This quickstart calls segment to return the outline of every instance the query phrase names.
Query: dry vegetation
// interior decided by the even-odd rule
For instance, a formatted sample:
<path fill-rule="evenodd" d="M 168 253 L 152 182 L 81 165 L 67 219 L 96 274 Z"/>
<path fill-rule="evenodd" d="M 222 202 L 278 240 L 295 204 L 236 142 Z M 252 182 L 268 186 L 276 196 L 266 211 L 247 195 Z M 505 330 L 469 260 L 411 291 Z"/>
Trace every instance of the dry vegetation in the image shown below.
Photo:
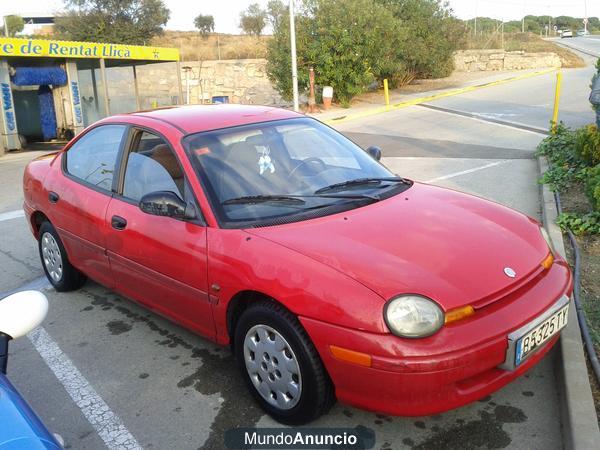
<path fill-rule="evenodd" d="M 181 55 L 182 61 L 203 60 L 229 59 L 266 58 L 267 42 L 272 37 L 268 36 L 255 37 L 246 35 L 212 34 L 206 37 L 202 37 L 198 32 L 167 31 L 161 36 L 157 37 L 152 40 L 152 44 L 158 46 L 179 48 Z"/>
<path fill-rule="evenodd" d="M 152 44 L 159 46 L 179 48 L 183 61 L 198 60 L 208 60 L 219 59 L 219 48 L 220 50 L 220 59 L 266 58 L 267 43 L 271 36 L 262 36 L 258 38 L 246 35 L 213 34 L 205 38 L 197 32 L 191 31 L 166 31 L 163 35 L 153 39 Z M 545 40 L 532 33 L 505 33 L 504 48 L 508 51 L 543 52 L 553 52 L 558 54 L 564 67 L 570 68 L 577 67 L 584 67 L 584 62 L 578 55 L 550 41 Z M 502 40 L 500 35 L 481 35 L 476 38 L 470 37 L 465 43 L 464 48 L 472 49 L 483 48 L 502 48 Z"/>
<path fill-rule="evenodd" d="M 552 52 L 558 54 L 561 60 L 563 67 L 568 68 L 584 67 L 585 63 L 579 56 L 565 48 L 551 41 L 545 40 L 534 34 L 530 33 L 505 33 L 504 38 L 504 47 L 502 44 L 502 38 L 500 34 L 486 35 L 480 35 L 475 38 L 471 36 L 465 43 L 464 49 L 488 49 L 503 48 L 507 51 L 544 52 Z"/>

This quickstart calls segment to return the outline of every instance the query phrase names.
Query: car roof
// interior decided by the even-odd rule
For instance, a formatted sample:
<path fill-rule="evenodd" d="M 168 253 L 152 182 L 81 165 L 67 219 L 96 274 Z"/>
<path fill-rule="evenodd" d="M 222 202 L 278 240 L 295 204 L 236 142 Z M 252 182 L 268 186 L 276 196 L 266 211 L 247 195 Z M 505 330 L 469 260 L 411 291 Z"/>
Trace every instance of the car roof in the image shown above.
<path fill-rule="evenodd" d="M 264 106 L 229 104 L 215 104 L 211 105 L 193 105 L 169 107 L 115 116 L 110 117 L 110 121 L 117 120 L 127 120 L 127 117 L 133 116 L 150 118 L 165 122 L 177 128 L 185 134 L 200 132 L 254 123 L 291 118 L 304 117 L 303 115 L 286 109 Z"/>

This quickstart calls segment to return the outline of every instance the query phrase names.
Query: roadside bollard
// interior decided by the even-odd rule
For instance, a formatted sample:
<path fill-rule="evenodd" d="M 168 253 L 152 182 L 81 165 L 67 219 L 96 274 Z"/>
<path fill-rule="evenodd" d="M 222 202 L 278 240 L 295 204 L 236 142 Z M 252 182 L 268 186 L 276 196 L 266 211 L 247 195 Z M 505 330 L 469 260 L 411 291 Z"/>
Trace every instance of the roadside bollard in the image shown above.
<path fill-rule="evenodd" d="M 558 118 L 560 98 L 562 79 L 562 73 L 558 71 L 556 78 L 555 97 L 554 102 L 554 106 L 552 122 L 552 133 L 555 133 L 558 122 Z"/>
<path fill-rule="evenodd" d="M 390 103 L 389 93 L 388 84 L 388 80 L 386 79 L 383 80 L 384 91 L 384 95 L 386 107 L 388 107 L 389 109 Z"/>

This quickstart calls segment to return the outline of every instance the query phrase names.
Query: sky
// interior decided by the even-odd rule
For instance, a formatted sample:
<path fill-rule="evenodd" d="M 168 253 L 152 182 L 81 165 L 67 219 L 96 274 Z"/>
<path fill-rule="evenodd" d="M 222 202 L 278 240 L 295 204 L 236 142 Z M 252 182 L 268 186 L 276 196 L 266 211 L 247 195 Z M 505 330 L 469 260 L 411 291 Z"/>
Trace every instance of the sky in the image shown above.
<path fill-rule="evenodd" d="M 503 20 L 511 20 L 520 19 L 524 14 L 557 16 L 564 15 L 583 17 L 587 8 L 587 16 L 592 17 L 600 17 L 600 0 L 449 0 L 450 5 L 460 19 L 469 19 L 475 16 L 485 16 Z M 225 33 L 239 33 L 239 13 L 252 3 L 256 2 L 264 6 L 268 0 L 163 0 L 172 13 L 166 29 L 185 30 L 193 30 L 193 18 L 199 14 L 214 15 L 216 32 Z M 62 9 L 63 0 L 0 0 L 0 16 L 10 14 L 29 15 L 51 14 Z"/>

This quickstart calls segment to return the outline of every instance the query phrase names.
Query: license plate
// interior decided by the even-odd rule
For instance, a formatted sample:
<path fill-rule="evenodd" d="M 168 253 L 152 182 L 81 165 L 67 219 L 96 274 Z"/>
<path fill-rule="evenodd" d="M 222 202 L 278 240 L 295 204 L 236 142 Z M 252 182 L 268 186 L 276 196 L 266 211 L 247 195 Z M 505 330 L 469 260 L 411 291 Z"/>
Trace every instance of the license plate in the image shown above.
<path fill-rule="evenodd" d="M 521 337 L 516 341 L 515 356 L 515 366 L 517 366 L 546 342 L 559 332 L 563 328 L 567 325 L 569 304 L 562 308 Z"/>

